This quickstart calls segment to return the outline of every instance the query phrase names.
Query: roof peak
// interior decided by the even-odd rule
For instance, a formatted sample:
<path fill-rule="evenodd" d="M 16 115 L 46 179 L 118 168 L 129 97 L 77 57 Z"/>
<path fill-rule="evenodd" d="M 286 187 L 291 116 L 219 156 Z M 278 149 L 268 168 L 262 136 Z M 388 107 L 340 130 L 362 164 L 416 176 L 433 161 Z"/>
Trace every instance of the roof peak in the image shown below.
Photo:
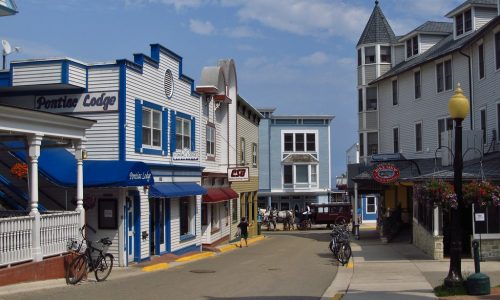
<path fill-rule="evenodd" d="M 379 43 L 391 43 L 396 41 L 395 35 L 392 29 L 384 15 L 379 5 L 379 1 L 375 1 L 375 6 L 369 19 L 357 44 L 357 46 L 362 44 Z"/>

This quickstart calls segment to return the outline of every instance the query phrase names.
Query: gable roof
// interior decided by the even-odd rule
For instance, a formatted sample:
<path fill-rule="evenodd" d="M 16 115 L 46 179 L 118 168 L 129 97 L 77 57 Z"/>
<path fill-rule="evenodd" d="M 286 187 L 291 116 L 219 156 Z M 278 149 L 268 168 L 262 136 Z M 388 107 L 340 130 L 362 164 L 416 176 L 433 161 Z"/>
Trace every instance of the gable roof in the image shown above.
<path fill-rule="evenodd" d="M 396 42 L 396 37 L 393 31 L 378 4 L 378 1 L 376 1 L 375 6 L 369 19 L 357 44 L 357 46 L 362 44 L 379 43 L 392 43 Z"/>
<path fill-rule="evenodd" d="M 383 75 L 369 83 L 371 85 L 379 82 L 387 78 L 392 77 L 428 62 L 432 61 L 456 51 L 460 50 L 464 47 L 474 42 L 481 37 L 494 26 L 500 23 L 500 16 L 497 16 L 481 29 L 455 40 L 452 33 L 450 34 L 432 47 L 429 50 L 410 60 L 401 62 Z"/>
<path fill-rule="evenodd" d="M 451 17 L 460 11 L 466 8 L 473 6 L 487 6 L 496 7 L 497 5 L 497 0 L 467 0 L 460 5 L 449 12 L 444 16 L 449 17 Z"/>
<path fill-rule="evenodd" d="M 403 40 L 412 35 L 419 33 L 436 34 L 447 35 L 453 33 L 453 23 L 451 22 L 444 22 L 428 21 L 426 22 L 415 29 L 406 34 L 406 35 L 399 37 L 399 41 Z"/>

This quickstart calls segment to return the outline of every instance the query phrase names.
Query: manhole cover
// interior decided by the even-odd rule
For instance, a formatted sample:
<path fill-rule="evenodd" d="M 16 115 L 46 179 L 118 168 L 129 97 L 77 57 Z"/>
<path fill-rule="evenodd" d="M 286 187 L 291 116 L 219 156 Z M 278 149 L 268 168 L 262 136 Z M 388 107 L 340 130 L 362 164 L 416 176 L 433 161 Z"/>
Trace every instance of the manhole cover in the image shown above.
<path fill-rule="evenodd" d="M 215 270 L 191 270 L 188 272 L 195 273 L 215 273 Z"/>
<path fill-rule="evenodd" d="M 278 271 L 282 269 L 279 268 L 268 268 L 268 271 Z"/>

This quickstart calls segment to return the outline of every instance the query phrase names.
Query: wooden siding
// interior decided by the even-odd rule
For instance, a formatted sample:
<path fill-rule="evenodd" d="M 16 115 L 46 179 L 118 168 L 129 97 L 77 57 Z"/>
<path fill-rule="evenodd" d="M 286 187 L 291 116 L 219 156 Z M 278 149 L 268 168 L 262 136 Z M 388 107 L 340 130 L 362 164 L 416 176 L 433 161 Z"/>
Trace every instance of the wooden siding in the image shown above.
<path fill-rule="evenodd" d="M 384 74 L 390 70 L 391 68 L 391 64 L 380 64 L 380 72 L 379 76 L 383 75 Z"/>
<path fill-rule="evenodd" d="M 109 67 L 98 67 L 94 68 L 89 66 L 88 73 L 88 92 L 107 91 L 119 91 L 119 68 L 115 66 L 111 66 Z"/>
<path fill-rule="evenodd" d="M 358 65 L 357 72 L 357 81 L 358 79 L 357 84 L 358 86 L 363 85 L 363 67 L 359 66 Z"/>
<path fill-rule="evenodd" d="M 235 192 L 239 193 L 248 192 L 258 191 L 259 187 L 259 180 L 258 176 L 251 176 L 249 181 L 243 182 L 232 182 L 231 187 Z"/>
<path fill-rule="evenodd" d="M 200 225 L 201 215 L 201 196 L 195 197 L 190 197 L 191 209 L 192 209 L 191 214 L 193 217 L 190 221 L 190 228 L 192 228 L 192 234 L 196 234 L 196 238 L 183 241 L 180 240 L 180 205 L 179 198 L 170 198 L 170 214 L 171 220 L 170 224 L 171 228 L 171 251 L 174 252 L 193 245 L 201 245 L 201 229 Z M 195 205 L 196 207 L 196 215 L 195 212 Z"/>
<path fill-rule="evenodd" d="M 84 143 L 85 147 L 88 152 L 88 159 L 95 160 L 118 160 L 118 150 L 119 146 L 118 137 L 118 112 L 114 113 L 83 114 L 77 115 L 80 117 L 97 121 L 90 129 L 86 130 L 86 135 L 87 139 Z"/>
<path fill-rule="evenodd" d="M 228 123 L 227 119 L 228 111 L 228 104 L 221 104 L 219 108 L 215 111 L 215 101 L 210 101 L 209 105 L 203 105 L 203 112 L 201 118 L 202 122 L 200 124 L 200 153 L 202 165 L 205 167 L 204 172 L 227 173 L 228 155 L 227 148 L 228 150 Z M 215 151 L 216 153 L 215 160 L 208 160 L 206 153 L 206 127 L 208 122 L 212 123 L 216 127 Z"/>
<path fill-rule="evenodd" d="M 444 38 L 443 36 L 433 35 L 424 34 L 420 34 L 420 40 L 419 38 L 420 44 L 420 53 L 424 53 Z"/>
<path fill-rule="evenodd" d="M 78 65 L 69 64 L 69 76 L 68 83 L 77 86 L 84 88 L 86 87 L 86 76 L 87 72 L 86 68 L 83 67 Z"/>
<path fill-rule="evenodd" d="M 379 142 L 379 153 L 393 153 L 392 128 L 399 127 L 400 132 L 400 145 L 401 151 L 408 159 L 421 158 L 431 158 L 436 157 L 434 153 L 438 145 L 437 136 L 437 119 L 448 116 L 447 104 L 450 97 L 454 94 L 454 90 L 437 93 L 436 91 L 435 61 L 423 65 L 420 69 L 422 76 L 422 98 L 417 100 L 414 99 L 414 69 L 398 75 L 399 95 L 399 106 L 392 105 L 392 79 L 388 78 L 379 83 Z M 459 81 L 465 94 L 468 95 L 468 63 L 466 57 L 456 52 L 452 57 L 453 86 Z M 422 140 L 423 152 L 415 152 L 415 131 L 414 127 L 416 122 L 422 122 L 423 135 Z M 469 120 L 464 121 L 464 129 L 468 128 Z"/>
<path fill-rule="evenodd" d="M 363 66 L 365 73 L 363 84 L 365 85 L 372 81 L 376 79 L 377 75 L 376 73 L 377 67 L 377 65 L 373 64 L 371 65 L 367 65 Z"/>
<path fill-rule="evenodd" d="M 366 115 L 366 127 L 365 129 L 369 130 L 373 130 L 378 128 L 378 111 L 370 111 L 365 113 Z"/>
<path fill-rule="evenodd" d="M 364 113 L 358 113 L 358 126 L 359 130 L 363 130 L 365 129 L 363 119 L 364 121 Z"/>
<path fill-rule="evenodd" d="M 258 167 L 259 153 L 257 153 L 257 165 L 253 165 L 252 160 L 252 145 L 256 144 L 258 149 L 259 142 L 258 129 L 258 125 L 257 125 L 249 120 L 244 116 L 239 113 L 237 115 L 237 128 L 236 126 L 237 134 L 237 164 L 241 165 L 240 155 L 241 147 L 240 139 L 243 138 L 245 139 L 245 166 L 249 167 L 250 176 L 258 176 Z"/>
<path fill-rule="evenodd" d="M 476 30 L 479 29 L 498 15 L 498 13 L 497 9 L 492 9 L 476 7 L 474 9 L 474 27 Z"/>
<path fill-rule="evenodd" d="M 199 151 L 201 146 L 199 130 L 200 122 L 200 98 L 191 95 L 191 85 L 184 81 L 179 79 L 179 62 L 160 52 L 160 60 L 158 68 L 145 63 L 142 74 L 129 69 L 126 72 L 126 123 L 132 126 L 127 126 L 126 133 L 126 154 L 127 160 L 140 160 L 148 163 L 171 162 L 170 157 L 170 134 L 168 137 L 168 154 L 163 156 L 145 154 L 135 152 L 135 115 L 135 100 L 138 99 L 152 103 L 169 109 L 188 114 L 196 119 L 196 150 Z M 164 74 L 168 68 L 173 73 L 174 88 L 172 98 L 168 99 L 165 94 L 164 87 Z M 200 161 L 175 161 L 176 164 L 187 165 L 199 165 Z M 171 120 L 169 115 L 168 124 L 168 132 L 170 133 L 170 129 Z"/>
<path fill-rule="evenodd" d="M 15 86 L 36 85 L 49 84 L 57 84 L 62 82 L 62 62 L 58 62 L 51 64 L 36 64 L 20 66 L 13 65 L 12 85 Z"/>
<path fill-rule="evenodd" d="M 271 119 L 261 119 L 259 127 L 259 190 L 268 190 L 271 188 L 270 181 L 271 176 L 270 153 L 271 146 L 270 143 L 271 139 L 270 133 Z"/>
<path fill-rule="evenodd" d="M 393 64 L 394 66 L 405 60 L 405 46 L 403 45 L 393 46 L 393 58 L 394 56 Z"/>

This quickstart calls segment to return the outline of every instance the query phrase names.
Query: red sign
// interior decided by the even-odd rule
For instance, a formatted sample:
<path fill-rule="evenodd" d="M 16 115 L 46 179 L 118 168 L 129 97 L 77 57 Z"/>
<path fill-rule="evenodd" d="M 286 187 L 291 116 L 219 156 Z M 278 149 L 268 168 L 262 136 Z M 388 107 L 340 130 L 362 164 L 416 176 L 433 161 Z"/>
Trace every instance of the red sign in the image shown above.
<path fill-rule="evenodd" d="M 228 180 L 229 182 L 242 181 L 249 181 L 249 168 L 247 167 L 242 167 L 238 168 L 228 168 Z"/>
<path fill-rule="evenodd" d="M 379 164 L 373 171 L 373 179 L 378 182 L 383 184 L 390 183 L 395 181 L 399 178 L 400 174 L 400 173 L 399 169 L 395 166 L 391 164 Z"/>

